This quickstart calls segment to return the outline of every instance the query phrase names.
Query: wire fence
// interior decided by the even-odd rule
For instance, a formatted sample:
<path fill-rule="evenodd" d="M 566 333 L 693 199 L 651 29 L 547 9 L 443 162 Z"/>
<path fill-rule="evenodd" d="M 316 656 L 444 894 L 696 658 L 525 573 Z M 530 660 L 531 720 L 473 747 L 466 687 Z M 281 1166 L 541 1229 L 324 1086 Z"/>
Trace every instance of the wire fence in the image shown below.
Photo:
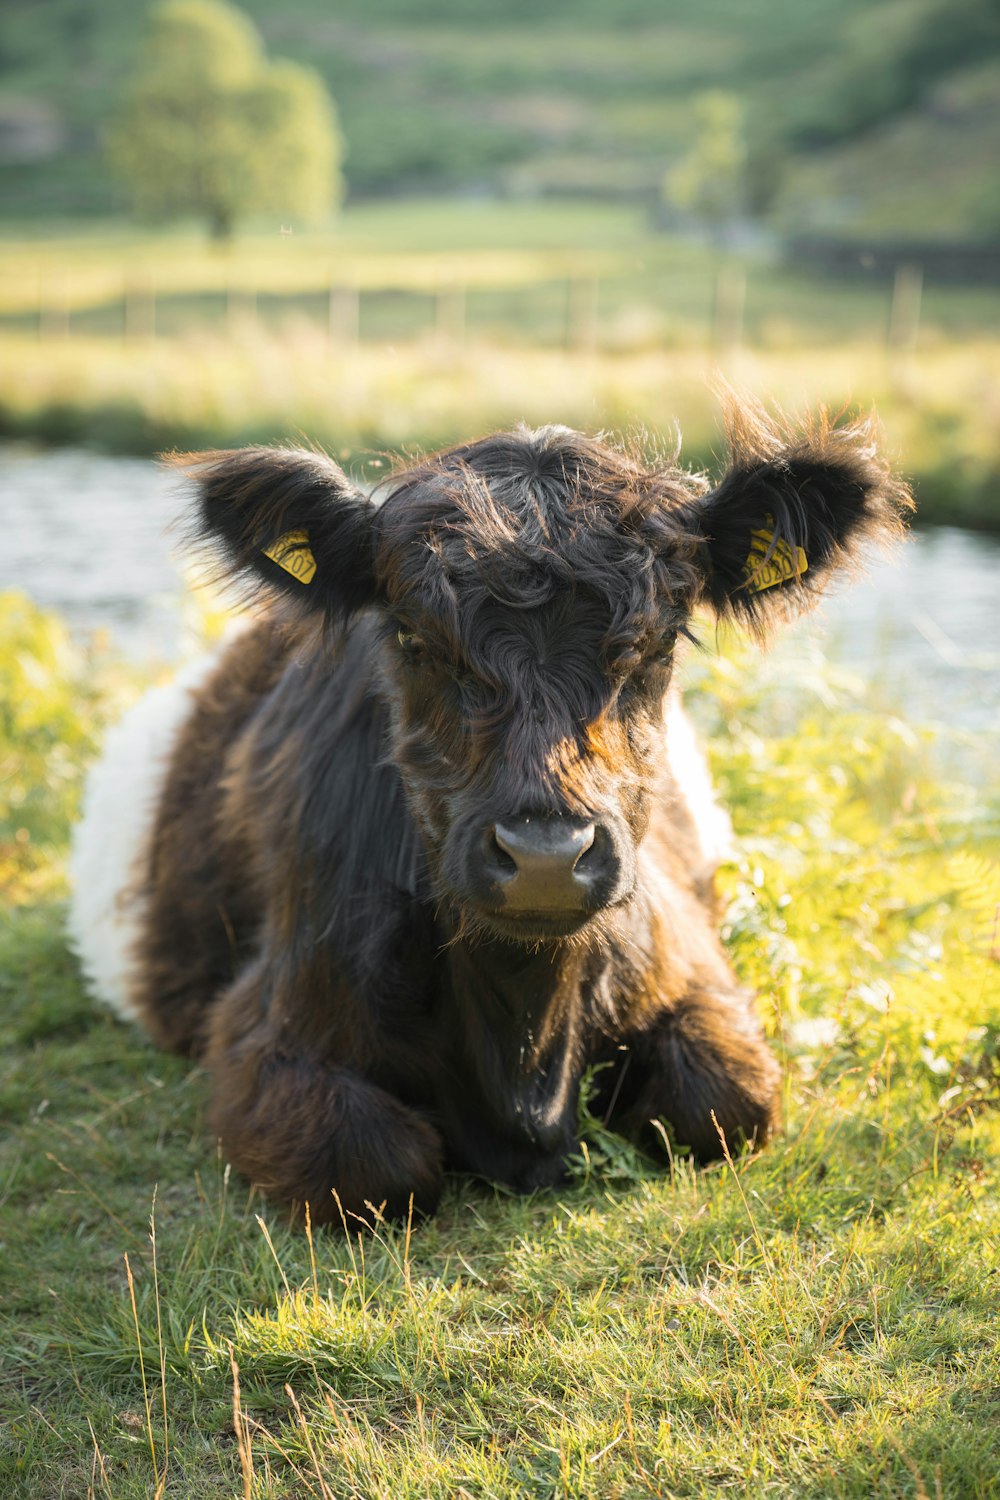
<path fill-rule="evenodd" d="M 116 287 L 94 295 L 77 289 L 72 271 L 48 270 L 38 277 L 36 294 L 0 310 L 0 331 L 26 332 L 42 340 L 66 340 L 81 336 L 138 343 L 204 333 L 226 336 L 306 325 L 323 335 L 332 349 L 342 351 L 363 342 L 404 342 L 430 337 L 453 349 L 479 338 L 563 348 L 584 354 L 631 344 L 672 342 L 707 346 L 723 355 L 760 340 L 761 312 L 753 307 L 754 279 L 743 264 L 727 263 L 710 273 L 690 295 L 665 287 L 662 296 L 593 275 L 575 275 L 495 288 L 453 277 L 432 288 L 363 285 L 339 276 L 292 290 L 241 277 L 230 285 L 178 288 L 149 271 L 122 271 Z M 889 282 L 846 308 L 839 329 L 834 294 L 826 300 L 821 324 L 807 323 L 799 306 L 784 310 L 769 288 L 766 326 L 783 328 L 786 342 L 807 342 L 854 331 L 882 339 L 890 351 L 904 357 L 916 348 L 921 328 L 924 280 L 919 264 L 900 264 Z"/>

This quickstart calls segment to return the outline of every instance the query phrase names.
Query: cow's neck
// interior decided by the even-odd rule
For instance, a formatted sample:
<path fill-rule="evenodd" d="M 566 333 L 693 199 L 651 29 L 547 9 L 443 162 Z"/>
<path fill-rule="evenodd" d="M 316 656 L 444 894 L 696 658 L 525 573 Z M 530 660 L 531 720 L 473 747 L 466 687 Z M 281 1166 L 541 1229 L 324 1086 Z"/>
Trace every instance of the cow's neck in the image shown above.
<path fill-rule="evenodd" d="M 544 1148 L 553 1146 L 575 1115 L 580 1070 L 581 980 L 589 962 L 586 951 L 553 944 L 531 951 L 498 940 L 467 943 L 460 939 L 448 949 L 447 963 L 449 978 L 447 1004 L 453 1007 L 454 1065 L 469 1070 L 469 1082 L 500 1128 L 526 1137 Z"/>

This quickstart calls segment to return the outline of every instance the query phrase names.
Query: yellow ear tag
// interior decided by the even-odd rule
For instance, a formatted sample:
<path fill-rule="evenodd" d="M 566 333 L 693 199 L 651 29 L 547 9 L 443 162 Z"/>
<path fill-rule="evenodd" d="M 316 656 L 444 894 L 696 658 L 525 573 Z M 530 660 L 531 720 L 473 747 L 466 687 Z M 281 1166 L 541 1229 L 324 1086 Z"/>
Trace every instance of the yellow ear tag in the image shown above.
<path fill-rule="evenodd" d="M 794 549 L 785 539 L 779 540 L 768 559 L 767 554 L 774 540 L 773 517 L 767 516 L 768 526 L 751 532 L 751 547 L 744 569 L 746 587 L 752 592 L 759 592 L 801 576 L 807 571 L 808 565 L 805 550 L 799 546 Z"/>
<path fill-rule="evenodd" d="M 265 555 L 302 584 L 307 585 L 314 579 L 317 566 L 315 558 L 308 544 L 308 534 L 303 530 L 286 533 L 263 551 Z"/>

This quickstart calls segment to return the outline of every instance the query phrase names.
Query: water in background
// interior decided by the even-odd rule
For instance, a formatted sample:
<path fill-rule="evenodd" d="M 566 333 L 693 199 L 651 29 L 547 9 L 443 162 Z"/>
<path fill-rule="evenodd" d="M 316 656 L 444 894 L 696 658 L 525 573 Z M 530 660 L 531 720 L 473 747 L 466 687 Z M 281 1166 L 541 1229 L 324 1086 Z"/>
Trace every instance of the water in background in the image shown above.
<path fill-rule="evenodd" d="M 40 605 L 57 610 L 76 632 L 107 631 L 129 656 L 172 660 L 182 648 L 182 631 L 178 602 L 183 585 L 166 527 L 183 512 L 184 498 L 179 480 L 152 461 L 109 457 L 78 450 L 35 451 L 26 446 L 0 447 L 0 513 L 3 541 L 0 550 L 0 589 L 18 588 Z"/>
<path fill-rule="evenodd" d="M 0 589 L 19 588 L 43 606 L 57 610 L 75 631 L 105 630 L 131 656 L 169 661 L 181 653 L 186 643 L 180 605 L 183 594 L 177 539 L 166 530 L 185 508 L 183 485 L 152 461 L 109 457 L 73 449 L 45 453 L 16 445 L 0 449 Z M 1000 730 L 1000 540 L 943 527 L 913 536 L 892 561 L 877 561 L 865 580 L 830 597 L 806 629 L 821 631 L 828 654 L 878 686 L 885 701 L 916 719 L 933 719 L 977 730 Z"/>

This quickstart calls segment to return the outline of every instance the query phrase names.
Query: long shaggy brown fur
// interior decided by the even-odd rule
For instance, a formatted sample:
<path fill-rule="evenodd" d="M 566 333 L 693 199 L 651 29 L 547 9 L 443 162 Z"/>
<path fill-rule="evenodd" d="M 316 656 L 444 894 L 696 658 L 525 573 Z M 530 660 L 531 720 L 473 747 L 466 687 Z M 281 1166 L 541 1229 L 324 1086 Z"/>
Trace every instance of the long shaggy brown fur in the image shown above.
<path fill-rule="evenodd" d="M 746 404 L 730 411 L 730 459 L 716 484 L 559 427 L 499 434 L 441 453 L 395 475 L 375 505 L 323 454 L 267 448 L 184 457 L 199 498 L 193 530 L 229 573 L 268 598 L 265 617 L 234 644 L 199 697 L 175 749 L 152 840 L 136 1002 L 161 1044 L 199 1054 L 214 1077 L 213 1124 L 231 1161 L 274 1197 L 311 1205 L 314 1220 L 369 1213 L 368 1204 L 430 1212 L 448 1166 L 528 1189 L 558 1180 L 573 1145 L 581 1078 L 594 1067 L 609 1123 L 640 1137 L 658 1119 L 702 1160 L 742 1141 L 764 1142 L 777 1125 L 778 1070 L 720 944 L 697 810 L 669 768 L 665 711 L 677 644 L 699 603 L 758 630 L 809 602 L 870 543 L 898 536 L 909 498 L 875 455 L 866 426 L 836 427 L 823 416 L 793 431 Z M 558 899 L 510 896 L 515 876 L 531 892 L 531 860 L 562 839 L 585 851 L 561 869 Z M 306 582 L 267 554 L 288 537 L 316 563 Z M 760 556 L 795 562 L 761 589 Z"/>

